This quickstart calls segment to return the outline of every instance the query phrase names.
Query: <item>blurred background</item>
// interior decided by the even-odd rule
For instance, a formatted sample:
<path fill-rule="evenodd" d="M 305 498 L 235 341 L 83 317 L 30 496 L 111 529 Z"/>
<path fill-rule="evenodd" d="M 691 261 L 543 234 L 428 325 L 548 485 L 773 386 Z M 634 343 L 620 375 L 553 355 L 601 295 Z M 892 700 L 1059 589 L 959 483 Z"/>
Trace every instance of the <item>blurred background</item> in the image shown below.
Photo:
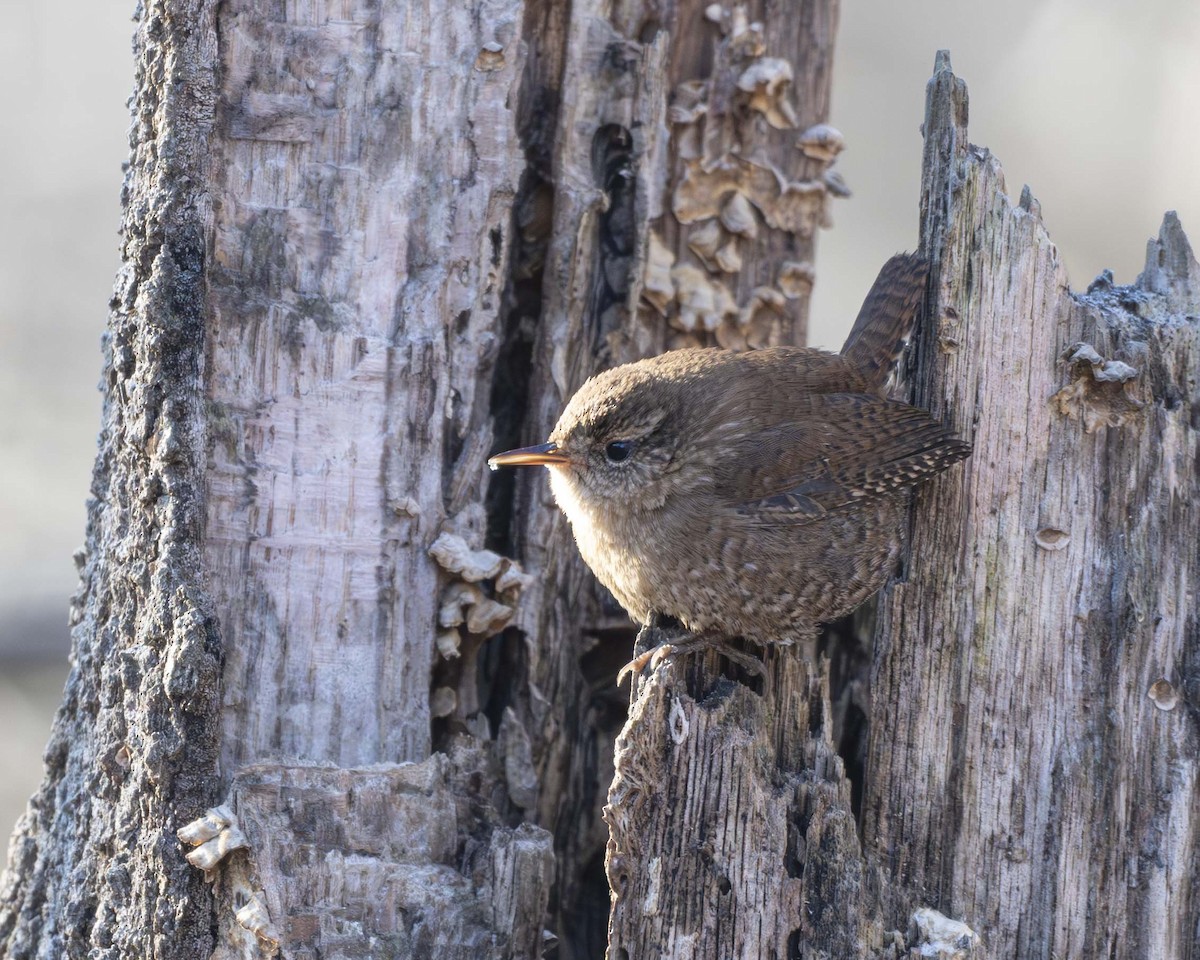
<path fill-rule="evenodd" d="M 1200 4 L 1179 0 L 911 0 L 842 0 L 831 121 L 847 137 L 839 168 L 855 195 L 835 205 L 835 228 L 820 237 L 811 342 L 836 349 L 877 269 L 892 252 L 915 248 L 924 91 L 937 48 L 950 48 L 955 71 L 970 85 L 970 137 L 1000 157 L 1013 196 L 1028 182 L 1069 270 L 1073 288 L 1082 289 L 1106 266 L 1121 284 L 1133 282 L 1165 210 L 1176 209 L 1197 242 L 1200 234 Z M 0 35 L 0 110 L 7 132 L 0 153 L 0 408 L 9 411 L 0 421 L 0 846 L 41 776 L 41 754 L 67 669 L 67 600 L 76 583 L 71 553 L 83 543 L 84 507 L 99 420 L 100 335 L 118 256 L 119 193 L 128 119 L 125 101 L 132 87 L 131 0 L 71 0 L 47 5 L 7 0 Z"/>

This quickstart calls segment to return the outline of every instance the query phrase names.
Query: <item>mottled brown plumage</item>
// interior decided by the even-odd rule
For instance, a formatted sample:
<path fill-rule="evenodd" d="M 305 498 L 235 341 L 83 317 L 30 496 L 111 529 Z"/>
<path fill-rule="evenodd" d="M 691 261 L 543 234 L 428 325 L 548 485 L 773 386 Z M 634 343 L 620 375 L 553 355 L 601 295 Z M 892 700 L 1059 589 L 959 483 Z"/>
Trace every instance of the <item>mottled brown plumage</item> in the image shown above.
<path fill-rule="evenodd" d="M 853 364 L 874 391 L 882 391 L 895 367 L 912 332 L 918 307 L 923 296 L 928 270 L 927 262 L 913 255 L 897 254 L 886 262 L 869 291 L 841 350 L 841 355 Z"/>
<path fill-rule="evenodd" d="M 589 380 L 570 400 L 547 444 L 496 456 L 492 466 L 540 462 L 550 467 L 553 494 L 570 521 L 583 558 L 629 613 L 642 624 L 663 613 L 707 638 L 744 637 L 763 643 L 786 643 L 813 633 L 817 624 L 848 614 L 881 586 L 893 568 L 903 544 L 905 509 L 910 488 L 968 455 L 971 447 L 924 411 L 883 396 L 884 384 L 909 333 L 925 276 L 925 265 L 912 257 L 894 257 L 880 273 L 841 355 L 813 349 L 779 347 L 742 353 L 711 349 L 681 350 L 611 369 Z"/>

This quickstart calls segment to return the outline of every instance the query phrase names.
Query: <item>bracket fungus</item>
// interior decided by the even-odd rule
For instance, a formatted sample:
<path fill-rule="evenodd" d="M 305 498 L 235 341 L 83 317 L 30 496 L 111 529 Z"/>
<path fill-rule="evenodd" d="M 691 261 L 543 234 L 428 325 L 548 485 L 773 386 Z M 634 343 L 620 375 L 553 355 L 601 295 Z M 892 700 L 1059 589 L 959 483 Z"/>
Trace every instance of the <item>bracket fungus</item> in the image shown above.
<path fill-rule="evenodd" d="M 738 88 L 749 95 L 749 107 L 763 115 L 771 126 L 777 129 L 790 129 L 796 127 L 796 114 L 789 97 L 793 76 L 791 64 L 784 59 L 764 57 L 756 61 L 741 74 L 737 83 Z"/>
<path fill-rule="evenodd" d="M 429 553 L 444 571 L 455 577 L 444 589 L 440 600 L 435 645 L 441 655 L 448 659 L 460 656 L 460 644 L 454 635 L 460 627 L 469 634 L 486 638 L 499 633 L 513 620 L 519 596 L 534 578 L 522 570 L 516 561 L 489 550 L 471 548 L 462 536 L 450 532 L 442 532 L 429 547 Z"/>
<path fill-rule="evenodd" d="M 830 124 L 817 124 L 806 129 L 799 137 L 795 145 L 807 157 L 828 165 L 833 163 L 845 146 L 844 135 Z"/>
<path fill-rule="evenodd" d="M 1143 408 L 1144 404 L 1135 394 L 1138 369 L 1120 360 L 1106 359 L 1090 344 L 1076 342 L 1064 351 L 1060 359 L 1070 370 L 1071 382 L 1058 391 L 1051 399 L 1060 413 L 1067 417 L 1080 420 L 1089 434 L 1104 426 L 1118 427 L 1132 420 Z"/>

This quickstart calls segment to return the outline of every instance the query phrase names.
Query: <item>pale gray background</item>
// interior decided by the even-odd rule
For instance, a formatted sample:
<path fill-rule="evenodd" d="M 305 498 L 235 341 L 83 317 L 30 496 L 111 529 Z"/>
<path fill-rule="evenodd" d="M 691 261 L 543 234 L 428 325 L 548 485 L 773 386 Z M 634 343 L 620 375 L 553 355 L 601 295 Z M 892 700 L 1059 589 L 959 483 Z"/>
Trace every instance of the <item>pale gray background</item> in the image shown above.
<path fill-rule="evenodd" d="M 971 141 L 990 147 L 1003 163 L 1012 194 L 1029 182 L 1078 289 L 1108 266 L 1120 282 L 1133 282 L 1164 211 L 1173 208 L 1200 240 L 1200 4 L 1177 0 L 909 0 L 843 0 L 832 116 L 849 143 L 839 166 L 855 197 L 835 205 L 835 229 L 820 238 L 812 342 L 836 348 L 877 268 L 892 252 L 914 248 L 924 89 L 938 47 L 951 49 L 955 70 L 971 87 Z M 70 555 L 83 539 L 84 506 L 99 414 L 99 340 L 117 258 L 118 197 L 128 121 L 125 101 L 132 84 L 130 0 L 68 0 L 54 5 L 0 0 L 0 118 L 0 410 L 0 633 L 0 845 L 40 776 L 40 756 L 65 673 L 66 601 L 76 582 Z"/>

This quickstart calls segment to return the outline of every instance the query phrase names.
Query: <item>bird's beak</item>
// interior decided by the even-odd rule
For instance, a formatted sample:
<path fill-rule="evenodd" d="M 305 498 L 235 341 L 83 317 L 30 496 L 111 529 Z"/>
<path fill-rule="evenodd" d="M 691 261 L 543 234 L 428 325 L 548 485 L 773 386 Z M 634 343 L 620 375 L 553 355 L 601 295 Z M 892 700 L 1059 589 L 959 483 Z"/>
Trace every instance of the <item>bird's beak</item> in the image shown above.
<path fill-rule="evenodd" d="M 493 470 L 506 466 L 545 465 L 549 466 L 568 463 L 568 457 L 559 451 L 557 446 L 553 441 L 541 444 L 512 450 L 495 455 L 488 460 L 488 466 Z"/>

